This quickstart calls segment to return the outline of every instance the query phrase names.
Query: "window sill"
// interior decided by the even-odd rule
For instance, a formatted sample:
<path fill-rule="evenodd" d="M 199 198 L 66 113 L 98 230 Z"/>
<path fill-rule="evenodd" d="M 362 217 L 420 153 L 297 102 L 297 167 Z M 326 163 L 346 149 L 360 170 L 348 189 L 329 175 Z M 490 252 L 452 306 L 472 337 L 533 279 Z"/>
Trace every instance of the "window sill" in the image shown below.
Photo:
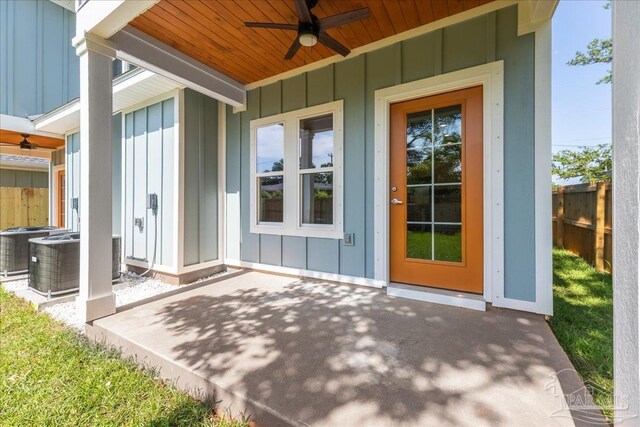
<path fill-rule="evenodd" d="M 253 225 L 250 229 L 250 233 L 257 234 L 263 234 L 296 237 L 323 238 L 327 239 L 342 240 L 343 238 L 343 230 L 330 227 L 309 227 L 311 226 L 300 227 L 293 229 L 288 229 L 284 227 L 264 225 L 260 224 L 261 225 Z"/>

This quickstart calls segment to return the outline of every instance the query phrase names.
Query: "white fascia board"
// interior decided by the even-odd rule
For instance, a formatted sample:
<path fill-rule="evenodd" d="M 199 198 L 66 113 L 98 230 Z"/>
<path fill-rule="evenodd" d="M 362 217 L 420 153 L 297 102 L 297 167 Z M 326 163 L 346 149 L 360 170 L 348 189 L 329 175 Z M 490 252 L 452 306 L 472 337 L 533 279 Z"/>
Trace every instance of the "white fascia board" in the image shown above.
<path fill-rule="evenodd" d="M 128 25 L 111 37 L 109 41 L 116 51 L 116 56 L 120 59 L 165 77 L 208 96 L 226 103 L 235 107 L 243 106 L 246 102 L 246 93 L 244 85 L 213 69 L 133 27 Z"/>
<path fill-rule="evenodd" d="M 143 69 L 136 69 L 114 79 L 113 86 L 113 114 L 167 93 L 173 90 L 181 88 L 181 85 Z M 36 131 L 56 132 L 57 137 L 64 138 L 64 134 L 80 126 L 80 103 L 78 98 L 52 111 L 41 116 L 34 121 Z"/>
<path fill-rule="evenodd" d="M 34 135 L 63 139 L 64 135 L 60 133 L 50 132 L 37 129 L 32 121 L 26 118 L 19 117 L 2 114 L 0 114 L 0 128 L 4 130 Z"/>
<path fill-rule="evenodd" d="M 86 33 L 90 33 L 103 38 L 108 38 L 124 27 L 135 18 L 143 13 L 158 2 L 160 0 L 136 0 L 132 1 L 122 0 L 89 0 L 83 5 L 79 9 L 76 14 L 76 35 L 82 35 Z"/>
<path fill-rule="evenodd" d="M 536 31 L 541 25 L 551 19 L 557 7 L 559 0 L 521 0 L 518 4 L 518 36 Z"/>

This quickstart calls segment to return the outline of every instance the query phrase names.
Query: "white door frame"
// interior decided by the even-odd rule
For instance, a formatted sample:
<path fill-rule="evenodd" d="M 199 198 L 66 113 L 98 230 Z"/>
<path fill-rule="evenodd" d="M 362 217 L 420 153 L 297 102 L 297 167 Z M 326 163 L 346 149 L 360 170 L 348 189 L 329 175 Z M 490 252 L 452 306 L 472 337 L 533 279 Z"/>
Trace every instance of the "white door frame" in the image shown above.
<path fill-rule="evenodd" d="M 484 261 L 483 276 L 484 300 L 499 305 L 504 296 L 504 232 L 503 133 L 503 118 L 504 114 L 503 101 L 503 60 L 375 91 L 375 167 L 374 222 L 375 226 L 374 247 L 374 278 L 389 285 L 389 204 L 388 200 L 389 188 L 389 164 L 390 132 L 389 121 L 390 105 L 394 103 L 477 86 L 483 86 L 483 217 Z"/>

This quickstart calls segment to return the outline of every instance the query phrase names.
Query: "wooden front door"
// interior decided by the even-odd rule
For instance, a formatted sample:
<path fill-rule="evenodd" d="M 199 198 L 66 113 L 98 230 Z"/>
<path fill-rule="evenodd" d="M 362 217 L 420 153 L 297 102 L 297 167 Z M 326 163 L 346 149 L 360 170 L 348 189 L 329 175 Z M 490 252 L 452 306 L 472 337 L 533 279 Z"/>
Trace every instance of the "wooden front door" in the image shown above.
<path fill-rule="evenodd" d="M 65 185 L 65 169 L 58 171 L 57 178 L 57 193 L 58 215 L 58 219 L 57 227 L 65 227 L 65 211 L 66 207 L 65 202 L 66 198 Z"/>
<path fill-rule="evenodd" d="M 482 86 L 398 103 L 391 106 L 390 127 L 391 134 L 390 163 L 390 278 L 392 282 L 419 285 L 475 293 L 483 293 L 483 171 Z"/>

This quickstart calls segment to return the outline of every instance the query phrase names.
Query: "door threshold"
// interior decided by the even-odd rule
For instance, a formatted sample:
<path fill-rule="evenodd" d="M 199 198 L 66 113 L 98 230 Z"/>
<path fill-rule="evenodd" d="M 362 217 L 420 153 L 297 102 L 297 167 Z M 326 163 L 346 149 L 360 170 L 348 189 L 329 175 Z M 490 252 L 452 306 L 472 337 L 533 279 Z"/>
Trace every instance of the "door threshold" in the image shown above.
<path fill-rule="evenodd" d="M 404 284 L 391 282 L 387 287 L 387 295 L 445 305 L 481 311 L 486 311 L 486 304 L 482 295 L 422 286 Z"/>

